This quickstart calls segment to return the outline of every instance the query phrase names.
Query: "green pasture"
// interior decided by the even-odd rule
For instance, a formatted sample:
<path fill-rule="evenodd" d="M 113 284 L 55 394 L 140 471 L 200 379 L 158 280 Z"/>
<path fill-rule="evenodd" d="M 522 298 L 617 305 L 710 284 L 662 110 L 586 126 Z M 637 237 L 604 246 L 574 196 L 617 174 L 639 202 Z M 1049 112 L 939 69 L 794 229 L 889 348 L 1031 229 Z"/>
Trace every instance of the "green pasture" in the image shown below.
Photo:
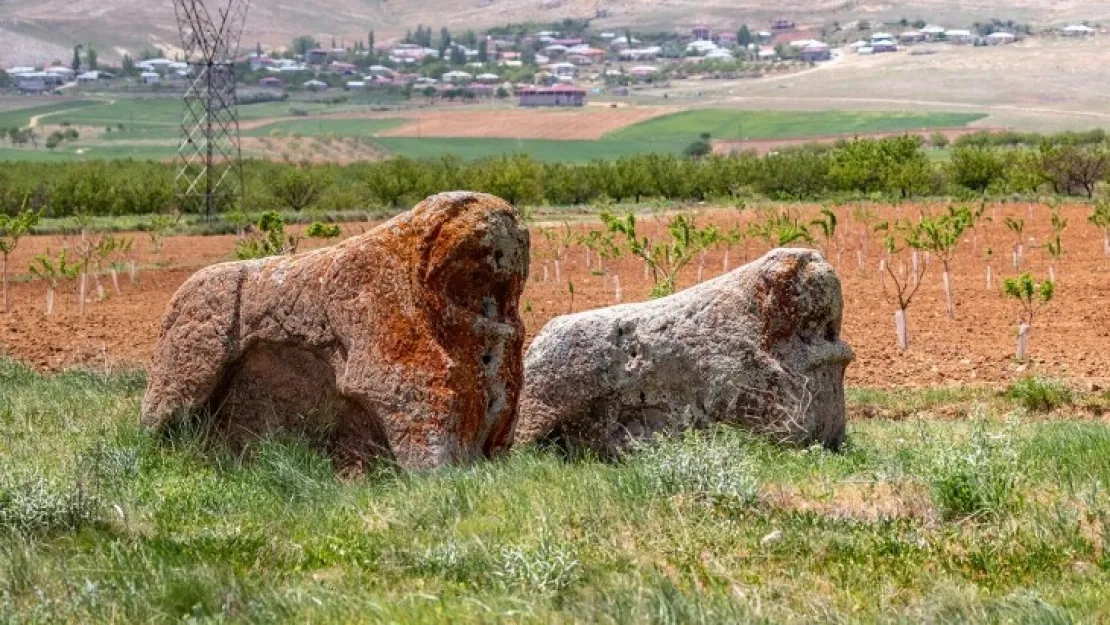
<path fill-rule="evenodd" d="M 720 109 L 700 109 L 676 113 L 644 121 L 609 134 L 602 140 L 649 141 L 665 142 L 692 141 L 702 133 L 709 133 L 712 139 L 723 140 L 754 139 L 782 139 L 847 134 L 910 131 L 932 128 L 961 127 L 984 118 L 983 114 L 961 113 L 859 112 L 835 111 L 747 111 Z"/>
<path fill-rule="evenodd" d="M 1110 426 L 1071 405 L 1047 420 L 987 391 L 901 392 L 849 389 L 850 432 L 843 450 L 782 449 L 735 430 L 719 429 L 653 443 L 617 463 L 563 458 L 550 451 L 526 449 L 472 466 L 408 473 L 380 465 L 355 475 L 338 473 L 327 457 L 303 443 L 280 438 L 262 441 L 243 456 L 230 455 L 198 427 L 160 438 L 139 428 L 137 416 L 146 378 L 142 372 L 36 374 L 20 364 L 0 360 L 0 622 L 23 623 L 572 623 L 945 623 L 1052 624 L 1110 622 Z"/>

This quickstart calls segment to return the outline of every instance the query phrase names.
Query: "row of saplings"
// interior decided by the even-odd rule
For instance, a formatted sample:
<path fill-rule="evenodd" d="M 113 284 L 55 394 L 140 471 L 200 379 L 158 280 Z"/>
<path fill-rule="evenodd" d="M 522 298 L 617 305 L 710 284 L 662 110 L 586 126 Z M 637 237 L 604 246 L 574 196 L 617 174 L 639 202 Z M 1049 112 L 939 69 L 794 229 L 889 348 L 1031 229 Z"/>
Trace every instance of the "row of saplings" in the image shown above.
<path fill-rule="evenodd" d="M 622 299 L 619 274 L 611 273 L 606 263 L 630 254 L 642 261 L 644 276 L 654 282 L 650 297 L 663 297 L 677 290 L 679 273 L 696 260 L 697 282 L 701 283 L 710 249 L 723 249 L 722 272 L 729 271 L 732 248 L 743 246 L 743 262 L 747 262 L 749 240 L 762 241 L 767 248 L 804 244 L 818 246 L 839 270 L 844 252 L 854 250 L 858 271 L 865 271 L 871 235 L 880 235 L 885 254 L 877 263 L 881 289 L 896 305 L 895 330 L 899 348 L 909 348 L 908 312 L 932 258 L 941 264 L 947 316 L 956 316 L 950 266 L 962 241 L 969 236 L 985 263 L 986 287 L 993 290 L 995 254 L 984 225 L 999 221 L 997 214 L 985 216 L 986 207 L 951 206 L 942 214 L 882 221 L 864 204 L 850 211 L 855 230 L 841 227 L 837 210 L 826 206 L 815 219 L 806 219 L 788 209 L 748 209 L 742 203 L 736 206 L 740 214 L 757 213 L 755 221 L 738 221 L 733 227 L 713 225 L 698 227 L 695 215 L 680 213 L 667 220 L 664 238 L 654 239 L 637 230 L 636 217 L 630 212 L 620 217 L 604 207 L 600 214 L 604 228 L 578 233 L 565 222 L 561 228 L 539 228 L 539 232 L 549 243 L 549 257 L 540 258 L 543 282 L 552 278 L 549 269 L 553 263 L 555 283 L 564 284 L 562 264 L 571 246 L 582 245 L 588 270 L 603 277 L 604 284 L 618 304 Z M 91 230 L 88 219 L 79 216 L 74 219 L 75 242 L 64 246 L 58 255 L 38 254 L 29 267 L 31 274 L 47 283 L 45 313 L 53 314 L 55 293 L 62 281 L 74 281 L 81 315 L 92 292 L 99 301 L 106 298 L 105 277 L 116 293 L 120 293 L 120 275 L 126 273 L 132 283 L 137 282 L 139 269 L 132 239 Z M 1041 248 L 1049 257 L 1048 277 L 1038 282 L 1027 272 L 1002 281 L 1002 292 L 1020 303 L 1022 313 L 1018 328 L 1017 358 L 1022 361 L 1027 353 L 1030 329 L 1040 305 L 1049 302 L 1055 294 L 1055 268 L 1064 251 L 1062 235 L 1068 224 L 1056 204 L 1051 204 L 1051 234 Z M 301 236 L 287 234 L 282 216 L 269 210 L 243 231 L 236 249 L 237 258 L 246 259 L 297 253 L 303 237 L 325 241 L 340 237 L 340 227 L 313 222 Z M 18 243 L 39 221 L 39 213 L 27 209 L 12 217 L 0 215 L 0 251 L 3 261 L 4 311 L 10 311 L 8 259 Z M 1014 239 L 1009 254 L 1013 270 L 1019 271 L 1026 255 L 1025 219 L 1005 217 L 1000 221 Z M 153 254 L 157 255 L 176 221 L 170 216 L 155 216 L 147 228 Z M 1095 202 L 1088 220 L 1102 231 L 1105 255 L 1110 256 L 1110 202 Z M 574 305 L 574 282 L 565 279 L 571 311 Z M 531 313 L 531 302 L 525 302 L 525 313 Z"/>
<path fill-rule="evenodd" d="M 30 275 L 47 283 L 44 313 L 51 316 L 54 312 L 56 292 L 63 283 L 73 283 L 80 316 L 84 316 L 91 296 L 101 302 L 109 297 L 105 281 L 109 281 L 115 294 L 121 294 L 120 276 L 125 274 L 132 285 L 138 283 L 140 267 L 134 238 L 94 229 L 90 216 L 77 215 L 65 235 L 62 248 L 56 255 L 49 251 L 35 256 L 28 268 Z M 328 241 L 341 236 L 340 226 L 314 222 L 306 228 L 303 235 L 286 234 L 284 220 L 277 212 L 267 211 L 253 224 L 243 230 L 236 248 L 236 256 L 242 260 L 285 254 L 295 254 L 304 238 Z M 29 234 L 40 223 L 41 213 L 28 209 L 11 216 L 0 214 L 0 255 L 2 259 L 3 307 L 5 314 L 11 311 L 9 261 L 21 238 Z M 162 252 L 165 240 L 175 227 L 180 216 L 157 215 L 146 225 L 152 254 L 157 258 Z"/>
<path fill-rule="evenodd" d="M 723 252 L 722 272 L 729 271 L 732 249 L 741 246 L 745 263 L 748 259 L 748 242 L 761 240 L 766 248 L 800 245 L 816 246 L 840 270 L 844 253 L 854 249 L 858 271 L 864 274 L 871 236 L 880 236 L 883 249 L 877 273 L 882 291 L 896 306 L 894 326 L 899 349 L 909 349 L 908 310 L 923 283 L 923 278 L 933 258 L 941 265 L 947 317 L 955 318 L 955 300 L 951 266 L 962 241 L 970 238 L 976 254 L 983 258 L 987 291 L 998 288 L 995 273 L 996 256 L 987 225 L 1000 222 L 1012 238 L 1009 260 L 1015 275 L 1001 281 L 1001 292 L 1019 303 L 1021 314 L 1018 324 L 1017 359 L 1024 360 L 1028 349 L 1030 329 L 1040 306 L 1050 301 L 1056 292 L 1056 264 L 1064 254 L 1063 233 L 1069 224 L 1057 204 L 1050 205 L 1051 233 L 1039 248 L 1048 258 L 1048 277 L 1039 281 L 1021 268 L 1026 261 L 1026 219 L 1014 217 L 998 218 L 996 205 L 993 216 L 986 216 L 986 204 L 974 209 L 968 206 L 951 206 L 942 214 L 880 221 L 875 213 L 862 204 L 850 213 L 856 229 L 842 227 L 837 211 L 826 206 L 815 219 L 806 219 L 787 208 L 750 211 L 740 204 L 740 214 L 759 213 L 753 222 L 740 219 L 731 227 L 714 225 L 699 227 L 693 215 L 679 214 L 667 220 L 664 238 L 654 239 L 639 230 L 632 212 L 620 217 L 604 209 L 600 215 L 604 228 L 577 232 L 565 221 L 560 228 L 542 228 L 538 231 L 548 242 L 548 253 L 539 259 L 542 272 L 538 279 L 565 284 L 570 308 L 573 312 L 575 290 L 573 280 L 563 277 L 564 259 L 575 244 L 584 248 L 586 270 L 603 278 L 603 285 L 617 304 L 622 300 L 620 277 L 606 264 L 628 254 L 642 261 L 644 277 L 654 283 L 650 297 L 663 297 L 676 291 L 679 273 L 691 263 L 696 263 L 696 282 L 702 282 L 709 251 L 716 248 Z M 1087 220 L 1102 231 L 1104 254 L 1110 258 L 1110 202 L 1096 201 Z M 525 302 L 525 313 L 531 312 L 531 302 Z"/>

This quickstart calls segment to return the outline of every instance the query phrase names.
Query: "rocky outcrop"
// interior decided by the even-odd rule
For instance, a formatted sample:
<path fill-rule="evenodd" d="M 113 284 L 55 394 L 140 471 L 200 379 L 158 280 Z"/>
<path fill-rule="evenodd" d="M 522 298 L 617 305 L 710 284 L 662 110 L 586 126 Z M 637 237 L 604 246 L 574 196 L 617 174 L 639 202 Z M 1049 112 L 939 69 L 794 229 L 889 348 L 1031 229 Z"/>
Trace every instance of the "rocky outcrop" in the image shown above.
<path fill-rule="evenodd" d="M 522 381 L 523 326 L 518 304 L 528 271 L 529 237 L 514 207 L 491 195 L 458 192 L 437 195 L 369 232 L 332 247 L 300 255 L 218 265 L 200 271 L 179 289 L 165 314 L 142 410 L 143 424 L 160 429 L 186 419 L 209 419 L 212 428 L 238 448 L 267 433 L 290 432 L 312 436 L 345 464 L 384 456 L 407 468 L 424 468 L 491 455 L 510 444 Z"/>
<path fill-rule="evenodd" d="M 784 443 L 805 444 L 816 441 L 835 449 L 845 430 L 843 375 L 854 354 L 840 338 L 842 303 L 840 283 L 832 267 L 816 252 L 800 249 L 777 249 L 756 261 L 716 279 L 659 300 L 589 311 L 553 319 L 536 337 L 525 357 L 525 382 L 515 443 L 549 442 L 573 450 L 585 450 L 612 457 L 633 442 L 666 432 L 724 422 L 748 428 Z"/>

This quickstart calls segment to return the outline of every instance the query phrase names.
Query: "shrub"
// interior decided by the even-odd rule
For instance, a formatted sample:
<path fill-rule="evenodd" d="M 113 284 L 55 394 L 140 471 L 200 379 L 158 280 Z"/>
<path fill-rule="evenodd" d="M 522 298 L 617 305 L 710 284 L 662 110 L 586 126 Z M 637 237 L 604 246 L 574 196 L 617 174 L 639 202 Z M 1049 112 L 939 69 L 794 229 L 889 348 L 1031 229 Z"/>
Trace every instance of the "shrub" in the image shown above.
<path fill-rule="evenodd" d="M 994 516 L 1011 507 L 1014 502 L 1019 467 L 1017 453 L 1012 443 L 1012 436 L 1009 431 L 991 437 L 984 430 L 981 422 L 975 425 L 970 439 L 965 446 L 954 447 L 940 457 L 938 465 L 932 469 L 931 486 L 934 501 L 946 517 L 953 518 Z"/>
<path fill-rule="evenodd" d="M 1030 411 L 1039 412 L 1047 412 L 1071 404 L 1073 400 L 1073 392 L 1061 382 L 1034 376 L 1026 376 L 1014 382 L 1007 388 L 1006 397 L 1015 403 Z"/>
<path fill-rule="evenodd" d="M 97 517 L 100 504 L 96 494 L 88 491 L 80 481 L 70 485 L 62 485 L 45 479 L 41 477 L 21 480 L 14 480 L 6 475 L 0 483 L 0 532 L 39 533 L 63 530 L 73 530 L 93 522 Z"/>
<path fill-rule="evenodd" d="M 754 503 L 758 496 L 757 480 L 754 476 L 754 466 L 749 459 L 738 453 L 737 444 L 723 431 L 703 431 L 691 430 L 681 436 L 661 437 L 640 446 L 631 462 L 647 491 L 665 495 L 685 494 L 712 499 L 725 499 L 744 504 Z"/>

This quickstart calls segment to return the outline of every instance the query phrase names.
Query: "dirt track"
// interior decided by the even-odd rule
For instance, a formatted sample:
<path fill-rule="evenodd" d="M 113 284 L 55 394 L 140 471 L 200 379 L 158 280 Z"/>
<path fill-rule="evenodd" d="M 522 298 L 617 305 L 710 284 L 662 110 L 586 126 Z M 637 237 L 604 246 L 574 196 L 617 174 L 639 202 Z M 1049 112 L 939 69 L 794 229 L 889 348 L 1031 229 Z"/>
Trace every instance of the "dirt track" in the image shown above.
<path fill-rule="evenodd" d="M 1064 236 L 1065 257 L 1057 269 L 1059 284 L 1056 299 L 1040 313 L 1032 334 L 1032 359 L 1023 366 L 1012 361 L 1017 305 L 1001 297 L 997 284 L 988 292 L 985 287 L 984 249 L 989 244 L 995 251 L 994 275 L 1012 275 L 1008 261 L 1012 237 L 1001 225 L 1002 216 L 1013 215 L 1029 219 L 1027 206 L 1010 204 L 987 209 L 996 218 L 962 243 L 952 271 L 956 293 L 957 319 L 945 318 L 939 266 L 935 261 L 928 268 L 921 291 L 909 311 L 912 346 L 904 355 L 895 348 L 892 316 L 894 307 L 882 294 L 876 268 L 881 255 L 878 239 L 871 239 L 863 273 L 857 269 L 855 254 L 859 228 L 844 213 L 840 230 L 847 235 L 838 266 L 845 293 L 845 336 L 858 355 L 848 374 L 849 384 L 888 387 L 981 383 L 1002 384 L 1026 372 L 1038 372 L 1105 387 L 1110 384 L 1110 260 L 1103 255 L 1101 236 L 1086 220 L 1086 207 L 1066 207 L 1070 225 Z M 137 239 L 140 260 L 146 267 L 158 262 L 166 268 L 144 270 L 136 286 L 121 278 L 122 294 L 89 304 L 85 319 L 78 317 L 73 284 L 64 284 L 57 297 L 57 311 L 51 318 L 43 315 L 45 284 L 22 281 L 13 285 L 14 310 L 9 316 L 0 315 L 0 350 L 47 370 L 78 364 L 101 367 L 146 362 L 152 354 L 162 310 L 174 292 L 198 266 L 232 258 L 234 236 L 170 238 L 162 255 L 155 258 L 145 237 Z M 573 244 L 561 264 L 562 284 L 555 283 L 553 249 L 544 236 L 533 234 L 533 275 L 524 296 L 533 310 L 524 317 L 531 334 L 552 317 L 572 310 L 565 279 L 575 283 L 574 310 L 613 304 L 612 280 L 586 270 L 584 248 Z M 609 265 L 610 274 L 619 274 L 625 302 L 645 298 L 650 287 L 637 260 L 622 259 Z M 65 242 L 57 237 L 36 237 L 22 242 L 11 263 L 18 274 L 35 253 L 58 249 Z M 1027 243 L 1025 269 L 1043 277 L 1047 272 L 1046 254 Z M 1047 211 L 1039 207 L 1025 233 L 1040 244 L 1048 232 Z M 734 227 L 741 219 L 738 213 L 717 211 L 701 215 L 700 220 Z M 721 273 L 724 253 L 715 249 L 705 260 L 704 280 Z M 745 255 L 750 259 L 768 249 L 763 242 L 750 241 Z M 697 271 L 695 262 L 683 273 L 680 286 L 693 285 Z M 732 267 L 744 259 L 743 244 L 729 252 Z M 345 225 L 345 233 L 354 236 L 371 225 Z M 645 215 L 640 226 L 658 232 L 660 225 Z M 750 210 L 742 217 L 745 223 L 753 217 Z M 885 209 L 884 218 L 893 216 L 893 209 Z M 836 251 L 828 253 L 836 263 Z"/>

